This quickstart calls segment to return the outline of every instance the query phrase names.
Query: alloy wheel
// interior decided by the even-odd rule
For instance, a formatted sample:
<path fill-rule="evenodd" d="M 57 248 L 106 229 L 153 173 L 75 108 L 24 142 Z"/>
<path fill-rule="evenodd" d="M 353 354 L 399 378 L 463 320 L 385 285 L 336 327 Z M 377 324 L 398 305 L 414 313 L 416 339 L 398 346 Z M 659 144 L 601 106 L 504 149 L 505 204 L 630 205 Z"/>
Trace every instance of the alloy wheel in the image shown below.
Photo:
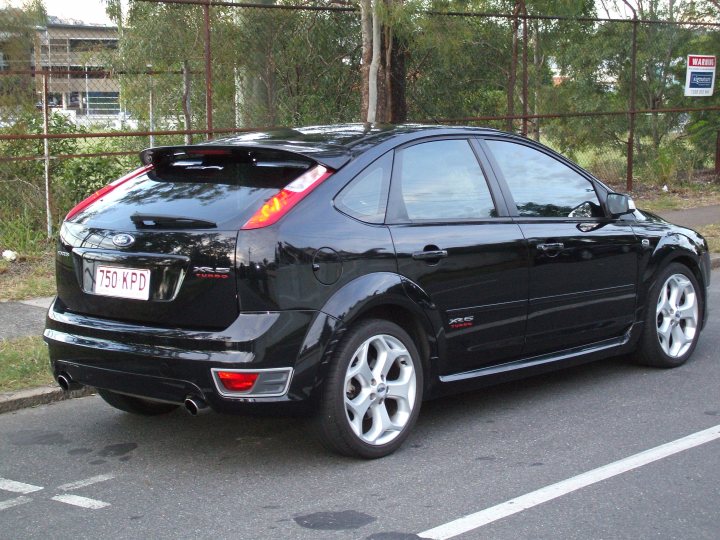
<path fill-rule="evenodd" d="M 657 337 L 664 353 L 673 358 L 681 357 L 691 348 L 696 335 L 699 316 L 698 302 L 695 289 L 691 281 L 685 276 L 681 274 L 673 274 L 665 282 L 660 292 L 657 303 L 656 314 Z"/>
<path fill-rule="evenodd" d="M 345 374 L 344 383 L 345 393 L 344 400 L 346 417 L 355 435 L 369 445 L 383 445 L 395 439 L 402 431 L 410 419 L 416 400 L 417 373 L 411 355 L 401 341 L 390 335 L 382 334 L 370 337 L 355 351 Z"/>

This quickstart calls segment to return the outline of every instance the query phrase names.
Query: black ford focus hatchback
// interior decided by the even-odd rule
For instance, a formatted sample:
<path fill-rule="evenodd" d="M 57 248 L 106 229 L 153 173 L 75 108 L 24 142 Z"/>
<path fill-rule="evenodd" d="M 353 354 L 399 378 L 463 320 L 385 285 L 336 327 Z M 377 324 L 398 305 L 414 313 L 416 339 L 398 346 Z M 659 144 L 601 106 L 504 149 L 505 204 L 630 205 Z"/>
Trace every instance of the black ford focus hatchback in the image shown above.
<path fill-rule="evenodd" d="M 107 186 L 71 210 L 61 228 L 57 252 L 57 297 L 48 313 L 45 333 L 55 377 L 64 389 L 93 385 L 108 404 L 127 412 L 149 415 L 168 413 L 182 405 L 193 414 L 208 410 L 231 412 L 267 402 L 310 402 L 315 407 L 319 437 L 332 449 L 348 455 L 376 458 L 398 449 L 416 421 L 423 399 L 614 355 L 632 353 L 641 363 L 662 367 L 680 366 L 691 356 L 705 320 L 710 268 L 707 244 L 699 234 L 635 209 L 629 197 L 614 192 L 588 173 L 542 145 L 514 135 L 485 128 L 345 125 L 257 132 L 198 145 L 154 148 L 142 152 L 142 167 Z"/>

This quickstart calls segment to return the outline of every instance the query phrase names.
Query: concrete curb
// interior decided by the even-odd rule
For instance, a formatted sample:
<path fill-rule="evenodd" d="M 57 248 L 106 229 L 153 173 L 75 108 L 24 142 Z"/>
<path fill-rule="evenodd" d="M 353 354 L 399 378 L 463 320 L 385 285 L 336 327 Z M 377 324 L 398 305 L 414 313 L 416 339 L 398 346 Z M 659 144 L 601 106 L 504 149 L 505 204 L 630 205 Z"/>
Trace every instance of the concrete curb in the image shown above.
<path fill-rule="evenodd" d="M 15 411 L 21 409 L 43 405 L 68 399 L 89 396 L 96 392 L 94 388 L 90 387 L 84 387 L 78 390 L 66 393 L 57 386 L 46 386 L 35 388 L 0 394 L 0 414 Z"/>
<path fill-rule="evenodd" d="M 43 387 L 19 391 L 10 393 L 0 394 L 0 414 L 15 411 L 21 409 L 42 405 L 74 398 L 89 396 L 97 391 L 91 387 L 83 387 L 82 389 L 66 393 L 58 387 L 53 386 L 51 387 Z M 711 268 L 716 269 L 720 268 L 720 255 L 713 255 L 711 258 Z"/>

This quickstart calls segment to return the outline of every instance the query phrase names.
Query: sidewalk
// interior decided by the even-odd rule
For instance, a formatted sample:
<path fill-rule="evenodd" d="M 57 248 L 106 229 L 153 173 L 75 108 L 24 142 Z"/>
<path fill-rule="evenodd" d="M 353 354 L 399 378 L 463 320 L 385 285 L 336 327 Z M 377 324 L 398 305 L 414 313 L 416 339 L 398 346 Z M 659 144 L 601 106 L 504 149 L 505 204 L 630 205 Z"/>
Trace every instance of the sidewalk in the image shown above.
<path fill-rule="evenodd" d="M 45 323 L 45 315 L 54 297 L 43 297 L 29 300 L 13 302 L 0 302 L 0 341 L 28 336 L 41 336 L 43 332 Z M 74 398 L 83 397 L 94 393 L 94 388 L 86 387 L 66 393 L 57 385 L 36 387 L 18 391 L 8 392 L 0 392 L 0 414 Z"/>
<path fill-rule="evenodd" d="M 12 302 L 0 302 L 0 340 L 4 340 L 33 335 L 41 335 L 44 328 L 45 319 L 45 315 L 52 301 L 53 297 L 43 297 L 24 301 Z"/>
<path fill-rule="evenodd" d="M 684 210 L 667 211 L 660 214 L 664 219 L 672 223 L 692 228 L 696 228 L 716 223 L 720 223 L 720 205 L 708 206 Z"/>

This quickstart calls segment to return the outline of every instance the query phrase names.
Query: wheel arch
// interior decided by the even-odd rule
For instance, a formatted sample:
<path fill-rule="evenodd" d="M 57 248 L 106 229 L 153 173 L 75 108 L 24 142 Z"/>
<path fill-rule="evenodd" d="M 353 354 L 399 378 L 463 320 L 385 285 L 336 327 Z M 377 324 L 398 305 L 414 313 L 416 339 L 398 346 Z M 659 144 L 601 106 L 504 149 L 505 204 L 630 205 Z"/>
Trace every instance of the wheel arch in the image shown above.
<path fill-rule="evenodd" d="M 402 328 L 410 336 L 418 350 L 423 370 L 426 375 L 430 375 L 432 352 L 435 349 L 428 338 L 428 328 L 422 324 L 421 315 L 414 313 L 406 307 L 395 303 L 389 303 L 373 306 L 363 311 L 354 319 L 348 325 L 356 324 L 364 320 L 375 319 L 380 319 L 387 320 L 396 324 Z"/>
<path fill-rule="evenodd" d="M 439 314 L 427 295 L 415 284 L 397 274 L 386 272 L 365 275 L 352 281 L 341 288 L 326 302 L 305 338 L 301 351 L 315 350 L 319 353 L 315 358 L 317 369 L 312 391 L 313 395 L 321 387 L 334 351 L 348 328 L 360 321 L 374 318 L 387 320 L 397 324 L 410 335 L 421 357 L 426 390 L 437 377 L 437 362 L 435 361 L 444 345 Z M 321 343 L 317 343 L 319 335 L 324 335 Z M 318 327 L 314 332 L 312 327 Z M 322 332 L 320 327 L 326 328 Z"/>
<path fill-rule="evenodd" d="M 661 274 L 670 264 L 677 263 L 683 265 L 691 272 L 698 282 L 704 306 L 702 317 L 701 331 L 707 318 L 707 303 L 706 299 L 708 281 L 706 277 L 703 261 L 703 252 L 675 243 L 661 242 L 652 254 L 646 266 L 642 286 L 642 300 L 638 306 L 640 310 L 638 314 L 643 321 L 647 315 L 645 310 L 648 306 L 650 292 Z"/>
<path fill-rule="evenodd" d="M 650 257 L 646 269 L 644 282 L 647 292 L 652 287 L 659 274 L 668 266 L 673 263 L 678 263 L 682 264 L 690 269 L 703 290 L 707 287 L 708 281 L 705 274 L 705 269 L 703 263 L 703 256 L 705 253 L 698 245 L 691 243 L 689 239 L 680 235 L 672 235 L 675 236 L 680 236 L 680 241 L 673 241 L 671 236 L 666 237 L 667 240 L 659 242 L 656 248 Z"/>
<path fill-rule="evenodd" d="M 705 295 L 706 284 L 705 277 L 702 271 L 701 266 L 699 261 L 684 253 L 680 253 L 675 257 L 669 260 L 663 268 L 672 263 L 679 263 L 689 268 L 697 280 L 701 287 L 703 296 Z"/>

